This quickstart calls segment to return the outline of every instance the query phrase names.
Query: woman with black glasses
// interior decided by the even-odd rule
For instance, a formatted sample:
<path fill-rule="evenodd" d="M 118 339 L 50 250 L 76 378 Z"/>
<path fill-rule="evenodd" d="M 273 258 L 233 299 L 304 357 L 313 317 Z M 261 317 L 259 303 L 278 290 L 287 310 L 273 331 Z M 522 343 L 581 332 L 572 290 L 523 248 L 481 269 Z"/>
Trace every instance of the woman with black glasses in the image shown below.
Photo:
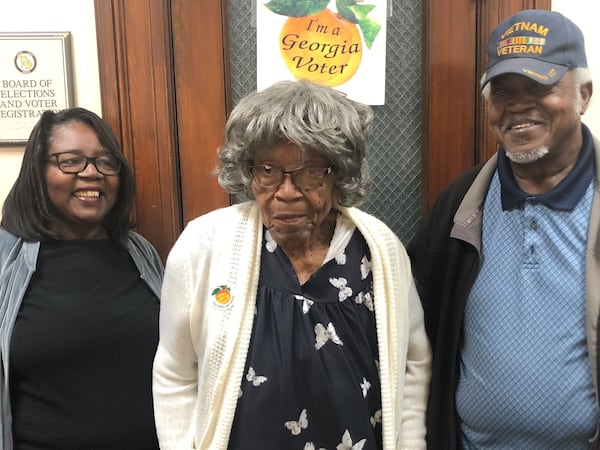
<path fill-rule="evenodd" d="M 412 279 L 410 264 L 402 244 L 385 224 L 355 207 L 365 202 L 369 177 L 367 165 L 367 137 L 373 115 L 370 107 L 354 102 L 332 88 L 301 81 L 278 83 L 263 91 L 250 94 L 237 105 L 228 119 L 218 172 L 220 185 L 231 194 L 243 193 L 253 200 L 206 214 L 189 223 L 168 257 L 161 302 L 160 339 L 154 367 L 154 388 L 157 429 L 162 450 L 179 449 L 374 449 L 425 448 L 425 410 L 430 372 L 430 349 L 425 333 L 420 303 Z"/>
<path fill-rule="evenodd" d="M 58 112 L 44 112 L 30 135 L 18 177 L 3 206 L 0 233 L 0 349 L 2 364 L 0 380 L 1 449 L 5 450 L 58 449 L 158 449 L 152 406 L 151 369 L 158 338 L 159 298 L 163 269 L 158 253 L 144 238 L 130 230 L 130 215 L 135 191 L 133 175 L 111 128 L 94 113 L 82 108 L 71 108 Z"/>

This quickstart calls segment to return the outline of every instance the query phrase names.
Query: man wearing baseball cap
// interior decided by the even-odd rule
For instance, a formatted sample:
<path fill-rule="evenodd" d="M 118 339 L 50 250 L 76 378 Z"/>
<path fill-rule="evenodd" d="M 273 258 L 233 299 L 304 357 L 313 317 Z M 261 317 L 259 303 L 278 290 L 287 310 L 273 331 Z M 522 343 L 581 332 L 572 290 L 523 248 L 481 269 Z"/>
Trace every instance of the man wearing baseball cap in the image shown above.
<path fill-rule="evenodd" d="M 491 33 L 487 47 L 488 65 L 480 86 L 487 101 L 489 128 L 498 143 L 498 151 L 491 159 L 460 176 L 439 197 L 408 247 L 425 314 L 425 323 L 434 354 L 428 416 L 428 449 L 571 449 L 598 448 L 598 318 L 600 306 L 600 189 L 598 182 L 600 143 L 581 121 L 592 94 L 591 75 L 587 66 L 583 35 L 577 26 L 559 13 L 542 10 L 524 10 L 502 21 Z"/>

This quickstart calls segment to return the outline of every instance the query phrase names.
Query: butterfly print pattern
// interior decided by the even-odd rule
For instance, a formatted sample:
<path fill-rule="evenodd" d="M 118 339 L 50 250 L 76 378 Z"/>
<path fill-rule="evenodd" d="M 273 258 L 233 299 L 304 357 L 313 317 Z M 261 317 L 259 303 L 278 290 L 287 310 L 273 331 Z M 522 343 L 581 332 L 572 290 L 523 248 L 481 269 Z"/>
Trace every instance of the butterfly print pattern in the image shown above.
<path fill-rule="evenodd" d="M 335 260 L 338 265 L 345 265 L 346 263 L 346 256 L 345 252 L 341 252 L 334 257 Z"/>
<path fill-rule="evenodd" d="M 247 381 L 251 382 L 253 386 L 260 386 L 260 385 L 268 380 L 269 379 L 265 376 L 256 375 L 255 370 L 251 367 L 249 367 L 246 377 Z"/>
<path fill-rule="evenodd" d="M 329 278 L 329 282 L 330 282 L 332 286 L 336 287 L 339 291 L 338 296 L 339 301 L 342 302 L 348 298 L 352 295 L 352 290 L 348 285 L 347 287 L 348 282 L 346 278 L 340 277 L 338 278 Z"/>
<path fill-rule="evenodd" d="M 382 419 L 382 413 L 381 409 L 378 409 L 370 419 L 371 424 L 373 428 L 379 423 L 381 423 Z"/>
<path fill-rule="evenodd" d="M 302 430 L 308 428 L 308 414 L 306 409 L 303 409 L 300 414 L 298 421 L 286 421 L 284 424 L 285 428 L 286 428 L 290 431 L 292 435 L 296 436 L 300 434 Z"/>
<path fill-rule="evenodd" d="M 372 292 L 368 291 L 366 292 L 359 292 L 357 296 L 355 298 L 355 303 L 360 304 L 364 304 L 365 307 L 370 311 L 374 311 L 373 295 Z"/>
<path fill-rule="evenodd" d="M 304 296 L 300 295 L 294 295 L 297 301 L 298 300 L 302 301 L 302 308 L 303 314 L 307 314 L 314 303 L 314 301 L 306 298 Z"/>
<path fill-rule="evenodd" d="M 381 390 L 376 362 L 379 358 L 376 332 L 370 255 L 366 243 L 357 230 L 345 247 L 322 265 L 304 284 L 300 285 L 288 257 L 264 228 L 260 277 L 253 326 L 241 388 L 229 442 L 230 448 L 291 448 L 307 450 L 361 450 L 381 447 Z M 335 384 L 335 390 L 326 389 Z"/>
<path fill-rule="evenodd" d="M 360 269 L 361 273 L 361 276 L 363 280 L 368 276 L 371 270 L 371 261 L 369 261 L 366 255 L 362 257 Z"/>
<path fill-rule="evenodd" d="M 303 450 L 316 450 L 315 444 L 312 442 L 306 442 L 305 446 L 304 446 Z M 327 450 L 324 448 L 320 448 L 317 450 Z"/>
<path fill-rule="evenodd" d="M 362 450 L 366 442 L 366 439 L 363 439 L 354 444 L 353 443 L 351 436 L 348 430 L 345 431 L 342 437 L 342 442 L 336 446 L 336 450 Z"/>
<path fill-rule="evenodd" d="M 317 323 L 314 328 L 316 337 L 315 347 L 318 351 L 320 349 L 330 340 L 334 343 L 343 346 L 343 342 L 339 337 L 331 321 L 326 328 L 321 323 Z"/>
<path fill-rule="evenodd" d="M 371 385 L 371 384 L 364 376 L 360 385 L 361 389 L 364 397 L 366 398 L 368 390 L 370 389 Z"/>

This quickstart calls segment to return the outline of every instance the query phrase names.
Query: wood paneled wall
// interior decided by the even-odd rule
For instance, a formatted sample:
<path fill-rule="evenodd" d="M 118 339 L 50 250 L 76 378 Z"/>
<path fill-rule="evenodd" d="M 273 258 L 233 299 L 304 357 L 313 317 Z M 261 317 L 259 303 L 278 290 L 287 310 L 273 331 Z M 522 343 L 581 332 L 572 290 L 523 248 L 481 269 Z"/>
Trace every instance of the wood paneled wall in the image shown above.
<path fill-rule="evenodd" d="M 103 117 L 110 123 L 120 140 L 135 173 L 138 191 L 134 219 L 137 230 L 153 243 L 164 259 L 187 221 L 203 213 L 229 204 L 229 196 L 221 190 L 210 173 L 215 163 L 216 148 L 221 144 L 226 114 L 227 64 L 223 1 L 169 0 L 95 0 Z"/>
<path fill-rule="evenodd" d="M 423 159 L 423 210 L 428 211 L 439 193 L 458 175 L 478 162 L 484 161 L 496 151 L 496 145 L 488 134 L 485 103 L 479 92 L 479 81 L 485 69 L 486 61 L 486 42 L 491 31 L 501 20 L 522 9 L 550 9 L 551 0 L 428 0 L 423 3 Z"/>

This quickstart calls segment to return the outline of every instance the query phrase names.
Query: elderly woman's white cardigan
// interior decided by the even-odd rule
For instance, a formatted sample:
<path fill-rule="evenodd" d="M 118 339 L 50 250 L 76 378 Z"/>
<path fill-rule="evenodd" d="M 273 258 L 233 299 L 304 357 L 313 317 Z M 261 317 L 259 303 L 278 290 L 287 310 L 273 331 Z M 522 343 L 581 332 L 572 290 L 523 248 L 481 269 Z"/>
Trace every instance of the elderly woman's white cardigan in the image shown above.
<path fill-rule="evenodd" d="M 161 449 L 226 449 L 228 442 L 244 370 L 254 316 L 262 246 L 262 224 L 258 207 L 255 202 L 247 202 L 211 212 L 190 222 L 169 254 L 161 297 L 160 340 L 154 364 L 154 405 L 158 433 Z M 421 305 L 413 283 L 409 262 L 403 246 L 387 226 L 377 219 L 355 208 L 339 208 L 356 226 L 365 238 L 371 252 L 381 385 L 383 440 L 385 450 L 405 448 L 425 448 L 425 413 L 430 375 L 430 349 L 424 329 Z M 217 303 L 212 293 L 220 286 L 229 286 L 232 297 L 225 307 Z"/>

